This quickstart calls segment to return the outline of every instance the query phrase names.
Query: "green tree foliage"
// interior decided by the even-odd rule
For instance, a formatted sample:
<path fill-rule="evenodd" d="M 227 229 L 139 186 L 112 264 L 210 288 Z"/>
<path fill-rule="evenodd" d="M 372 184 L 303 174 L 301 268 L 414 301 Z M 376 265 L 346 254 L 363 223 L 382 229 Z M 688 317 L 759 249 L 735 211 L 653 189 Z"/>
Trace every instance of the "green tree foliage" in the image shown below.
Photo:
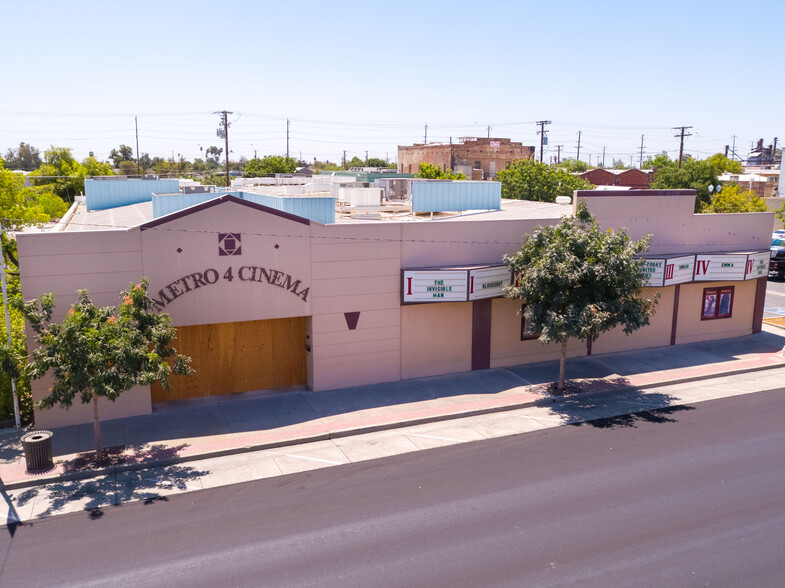
<path fill-rule="evenodd" d="M 51 323 L 51 317 L 54 306 L 54 294 L 47 294 L 26 303 L 17 298 L 15 304 L 24 315 L 34 332 L 38 347 L 33 351 L 29 374 L 34 378 L 40 378 L 51 372 L 53 383 L 48 395 L 37 404 L 42 408 L 49 408 L 55 405 L 70 407 L 76 397 L 84 404 L 92 403 L 96 457 L 102 459 L 102 450 L 98 404 L 99 396 L 114 401 L 124 392 L 138 385 L 148 385 L 159 381 L 164 388 L 169 388 L 169 373 L 191 375 L 190 358 L 178 354 L 171 345 L 177 333 L 168 315 L 157 313 L 147 293 L 148 279 L 143 280 L 120 294 L 122 301 L 118 307 L 95 307 L 86 290 L 78 291 L 78 301 L 73 304 L 61 323 Z"/>
<path fill-rule="evenodd" d="M 339 171 L 343 170 L 343 167 L 337 164 L 333 163 L 329 161 L 321 162 L 322 161 L 317 161 L 313 163 L 313 167 L 317 172 L 322 171 Z"/>
<path fill-rule="evenodd" d="M 721 192 L 714 194 L 709 204 L 704 205 L 701 212 L 708 213 L 734 213 L 757 212 L 767 212 L 767 207 L 765 202 L 758 197 L 756 193 L 748 190 L 742 191 L 738 185 L 733 184 L 722 188 Z"/>
<path fill-rule="evenodd" d="M 613 159 L 612 168 L 621 170 L 628 169 L 623 160 L 621 159 Z"/>
<path fill-rule="evenodd" d="M 245 166 L 244 177 L 256 177 L 279 173 L 293 173 L 298 166 L 298 161 L 290 157 L 282 156 L 269 155 L 260 159 L 256 158 L 249 160 Z"/>
<path fill-rule="evenodd" d="M 137 174 L 137 165 L 135 161 L 122 161 L 116 166 L 119 170 L 120 174 L 125 176 Z"/>
<path fill-rule="evenodd" d="M 53 193 L 51 186 L 45 186 L 38 188 L 25 187 L 23 175 L 11 172 L 0 165 L 0 217 L 5 228 L 17 229 L 25 225 L 48 222 L 52 218 L 61 217 L 67 210 L 67 205 Z"/>
<path fill-rule="evenodd" d="M 386 161 L 379 158 L 370 158 L 365 161 L 363 165 L 366 167 L 389 168 L 393 169 L 396 167 L 395 163 L 389 163 Z"/>
<path fill-rule="evenodd" d="M 681 169 L 676 162 L 669 161 L 660 167 L 656 169 L 651 187 L 655 189 L 695 189 L 696 193 L 695 211 L 700 212 L 705 206 L 710 204 L 711 198 L 708 189 L 709 185 L 717 186 L 719 182 L 717 177 L 719 173 L 712 163 L 707 160 L 699 160 L 688 157 L 684 159 Z"/>
<path fill-rule="evenodd" d="M 226 177 L 225 173 L 214 173 L 208 172 L 203 175 L 200 181 L 202 185 L 214 185 L 218 187 L 227 187 L 226 181 Z"/>
<path fill-rule="evenodd" d="M 533 233 L 525 235 L 520 251 L 504 258 L 515 276 L 519 276 L 515 285 L 508 289 L 507 297 L 525 301 L 524 314 L 528 330 L 540 334 L 539 341 L 543 344 L 554 342 L 561 344 L 561 354 L 558 389 L 563 392 L 567 343 L 569 339 L 594 340 L 602 333 L 621 325 L 626 335 L 648 324 L 658 298 L 649 299 L 641 296 L 647 280 L 642 271 L 644 260 L 636 256 L 647 249 L 651 239 L 650 235 L 636 241 L 630 240 L 624 229 L 603 231 L 584 204 L 580 203 L 576 217 L 565 217 L 556 225 L 536 228 Z"/>
<path fill-rule="evenodd" d="M 582 173 L 588 171 L 589 167 L 588 163 L 575 159 L 567 158 L 558 163 L 556 167 L 562 168 L 566 171 L 570 173 Z"/>
<path fill-rule="evenodd" d="M 209 164 L 212 164 L 213 168 L 217 167 L 220 163 L 221 154 L 223 153 L 223 149 L 215 146 L 209 146 L 205 152 L 206 160 L 209 170 Z"/>
<path fill-rule="evenodd" d="M 45 151 L 44 162 L 39 169 L 33 172 L 28 176 L 35 186 L 49 186 L 62 199 L 67 202 L 72 202 L 75 196 L 84 193 L 84 179 L 89 176 L 113 175 L 110 164 L 99 162 L 96 158 L 91 156 L 85 159 L 80 163 L 74 158 L 70 148 L 59 148 L 53 146 Z"/>
<path fill-rule="evenodd" d="M 365 161 L 356 156 L 355 156 L 345 164 L 345 169 L 349 169 L 359 167 L 365 167 Z"/>
<path fill-rule="evenodd" d="M 562 195 L 571 196 L 574 190 L 589 189 L 592 185 L 579 177 L 571 174 L 564 168 L 550 166 L 544 163 L 527 159 L 512 162 L 506 169 L 498 171 L 495 178 L 502 183 L 502 197 L 510 199 L 531 200 L 545 202 L 555 202 L 556 197 Z"/>
<path fill-rule="evenodd" d="M 9 148 L 3 157 L 6 169 L 25 171 L 33 171 L 39 168 L 42 163 L 39 150 L 24 142 L 20 142 L 18 149 Z"/>
<path fill-rule="evenodd" d="M 739 161 L 733 160 L 720 153 L 716 153 L 705 160 L 713 165 L 718 175 L 725 173 L 730 173 L 739 174 L 743 172 L 742 164 Z"/>
<path fill-rule="evenodd" d="M 109 158 L 112 162 L 115 168 L 119 167 L 120 162 L 125 161 L 129 161 L 133 159 L 133 149 L 126 145 L 121 144 L 118 150 L 113 148 L 109 155 Z"/>
<path fill-rule="evenodd" d="M 670 159 L 666 152 L 662 152 L 654 157 L 650 157 L 643 161 L 643 169 L 656 169 L 667 166 L 673 165 L 678 166 L 678 162 Z"/>
<path fill-rule="evenodd" d="M 427 179 L 463 180 L 466 180 L 466 176 L 461 172 L 454 172 L 450 169 L 444 171 L 438 166 L 423 162 L 419 163 L 419 169 L 415 177 Z"/>

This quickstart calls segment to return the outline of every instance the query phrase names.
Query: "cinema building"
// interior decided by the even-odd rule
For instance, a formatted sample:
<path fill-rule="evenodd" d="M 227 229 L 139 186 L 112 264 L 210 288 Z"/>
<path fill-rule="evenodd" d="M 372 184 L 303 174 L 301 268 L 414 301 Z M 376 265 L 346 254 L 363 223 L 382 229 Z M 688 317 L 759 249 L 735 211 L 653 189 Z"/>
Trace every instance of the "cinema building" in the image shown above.
<path fill-rule="evenodd" d="M 55 320 L 60 320 L 83 287 L 98 305 L 116 305 L 120 291 L 147 275 L 151 295 L 160 310 L 169 314 L 178 330 L 177 350 L 192 357 L 197 376 L 173 379 L 171 390 L 141 386 L 100 407 L 104 419 L 151 413 L 156 403 L 257 390 L 303 387 L 316 391 L 557 359 L 559 346 L 544 346 L 528 337 L 519 313 L 520 302 L 503 297 L 512 276 L 501 260 L 520 247 L 522 235 L 573 213 L 576 206 L 501 200 L 493 182 L 470 182 L 436 183 L 440 197 L 391 207 L 382 202 L 374 221 L 343 213 L 330 192 L 282 196 L 250 192 L 152 194 L 148 200 L 87 212 L 84 203 L 73 209 L 55 231 L 17 235 L 23 296 L 30 299 L 48 291 L 56 294 Z M 648 295 L 662 294 L 651 324 L 630 336 L 611 331 L 590 344 L 572 340 L 567 351 L 571 357 L 747 335 L 761 330 L 773 213 L 693 215 L 694 191 L 577 191 L 603 227 L 627 228 L 631 238 L 654 234 L 647 261 Z M 76 404 L 70 409 L 35 410 L 38 427 L 51 427 L 92 421 L 89 406 Z M 33 398 L 41 399 L 50 383 L 42 379 L 33 383 Z"/>

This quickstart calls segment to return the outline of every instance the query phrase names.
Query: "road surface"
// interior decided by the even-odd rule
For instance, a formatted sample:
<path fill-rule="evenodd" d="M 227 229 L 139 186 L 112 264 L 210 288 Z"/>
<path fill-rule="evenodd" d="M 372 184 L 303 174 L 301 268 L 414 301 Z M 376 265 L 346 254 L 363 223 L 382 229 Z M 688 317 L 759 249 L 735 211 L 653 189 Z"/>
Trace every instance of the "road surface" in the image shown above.
<path fill-rule="evenodd" d="M 0 585 L 255 586 L 548 586 L 781 586 L 785 571 L 785 391 L 778 390 L 700 403 L 695 405 L 568 426 L 196 492 L 94 512 L 53 517 L 0 531 Z"/>

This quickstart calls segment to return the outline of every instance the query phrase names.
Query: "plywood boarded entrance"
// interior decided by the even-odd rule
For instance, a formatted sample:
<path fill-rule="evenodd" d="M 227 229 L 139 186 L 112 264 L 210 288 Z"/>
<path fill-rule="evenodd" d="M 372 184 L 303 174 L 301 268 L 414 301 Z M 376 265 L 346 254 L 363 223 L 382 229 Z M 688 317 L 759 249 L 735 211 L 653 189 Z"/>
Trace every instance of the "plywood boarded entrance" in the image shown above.
<path fill-rule="evenodd" d="M 171 387 L 164 391 L 159 383 L 151 386 L 152 402 L 159 402 L 299 385 L 306 384 L 306 362 L 305 353 L 306 317 L 281 319 L 177 327 L 178 335 L 174 343 L 179 353 L 192 357 L 192 365 L 197 373 L 191 377 L 171 376 Z"/>

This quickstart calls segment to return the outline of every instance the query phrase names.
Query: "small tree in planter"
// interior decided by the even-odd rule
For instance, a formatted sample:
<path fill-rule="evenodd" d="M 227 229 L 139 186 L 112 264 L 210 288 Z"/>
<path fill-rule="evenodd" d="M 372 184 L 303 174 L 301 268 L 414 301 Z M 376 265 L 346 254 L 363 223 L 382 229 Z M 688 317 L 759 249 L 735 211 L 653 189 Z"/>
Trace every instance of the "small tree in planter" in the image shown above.
<path fill-rule="evenodd" d="M 582 201 L 575 217 L 563 217 L 557 225 L 536 228 L 533 233 L 525 235 L 520 251 L 504 258 L 517 278 L 514 285 L 507 289 L 507 297 L 520 299 L 526 304 L 523 311 L 528 332 L 538 333 L 541 344 L 553 342 L 561 344 L 558 392 L 564 392 L 567 343 L 570 338 L 593 341 L 602 333 L 621 325 L 626 335 L 648 324 L 659 294 L 650 299 L 642 295 L 647 279 L 641 271 L 645 260 L 636 256 L 649 247 L 651 234 L 637 241 L 630 240 L 624 229 L 603 231 Z"/>
<path fill-rule="evenodd" d="M 54 306 L 54 294 L 44 294 L 37 299 L 23 302 L 18 298 L 15 303 L 25 316 L 35 333 L 35 342 L 39 345 L 33 352 L 29 368 L 32 378 L 41 378 L 51 370 L 54 380 L 48 396 L 37 402 L 40 408 L 50 408 L 56 404 L 69 408 L 77 395 L 82 403 L 92 403 L 96 459 L 101 460 L 103 456 L 98 405 L 98 398 L 103 397 L 114 401 L 124 392 L 138 385 L 148 385 L 159 380 L 164 388 L 169 388 L 169 374 L 193 375 L 189 357 L 178 354 L 171 344 L 177 334 L 167 313 L 157 314 L 153 303 L 147 294 L 148 281 L 144 277 L 139 284 L 133 284 L 119 296 L 123 302 L 117 307 L 96 308 L 85 289 L 78 292 L 78 300 L 71 308 L 61 323 L 52 323 L 50 319 Z"/>

